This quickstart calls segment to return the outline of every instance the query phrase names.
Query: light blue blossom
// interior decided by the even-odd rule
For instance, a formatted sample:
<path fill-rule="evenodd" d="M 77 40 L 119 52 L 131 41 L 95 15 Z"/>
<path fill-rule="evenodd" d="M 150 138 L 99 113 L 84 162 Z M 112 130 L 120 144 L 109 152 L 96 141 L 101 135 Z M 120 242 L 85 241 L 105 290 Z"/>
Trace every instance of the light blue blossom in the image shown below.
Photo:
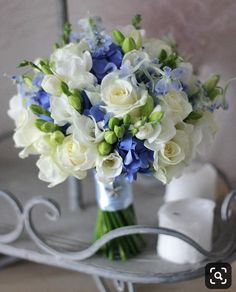
<path fill-rule="evenodd" d="M 171 90 L 181 91 L 184 89 L 180 80 L 181 78 L 184 74 L 185 73 L 183 68 L 177 68 L 172 70 L 170 67 L 166 66 L 163 69 L 163 74 L 160 80 L 156 83 L 155 88 L 155 93 L 158 94 L 166 94 Z"/>

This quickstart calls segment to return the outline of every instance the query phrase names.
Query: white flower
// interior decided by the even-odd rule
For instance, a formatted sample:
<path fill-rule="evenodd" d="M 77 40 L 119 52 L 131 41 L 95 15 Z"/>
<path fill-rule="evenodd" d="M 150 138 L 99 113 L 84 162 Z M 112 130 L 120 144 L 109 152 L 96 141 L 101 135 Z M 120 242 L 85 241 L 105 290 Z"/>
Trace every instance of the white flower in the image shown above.
<path fill-rule="evenodd" d="M 34 147 L 34 143 L 40 139 L 46 134 L 44 133 L 38 129 L 35 125 L 36 116 L 32 115 L 34 114 L 29 111 L 26 111 L 25 114 L 24 120 L 21 125 L 20 127 L 17 127 L 13 136 L 14 141 L 16 147 L 25 148 L 18 154 L 22 158 L 28 157 L 29 154 L 38 154 L 38 150 Z"/>
<path fill-rule="evenodd" d="M 77 44 L 71 43 L 58 49 L 52 54 L 51 59 L 52 67 L 55 74 L 61 79 L 67 83 L 70 88 L 77 88 L 81 89 L 93 84 L 95 80 L 94 75 L 90 73 L 92 66 L 92 58 L 90 52 L 84 49 L 84 44 Z"/>
<path fill-rule="evenodd" d="M 23 98 L 23 97 L 18 94 L 19 95 L 15 95 L 10 99 L 9 106 L 8 115 L 13 119 L 17 128 L 23 125 L 28 116 L 28 110 L 27 110 L 25 105 L 25 101 Z"/>
<path fill-rule="evenodd" d="M 45 75 L 45 76 L 42 81 L 41 86 L 44 90 L 52 95 L 56 96 L 60 96 L 61 94 L 61 82 L 56 76 L 52 75 Z"/>
<path fill-rule="evenodd" d="M 50 155 L 41 155 L 39 159 L 36 164 L 40 171 L 38 176 L 40 180 L 50 183 L 48 187 L 52 187 L 65 181 L 69 175 L 70 174 L 64 170 L 60 165 L 55 157 Z"/>
<path fill-rule="evenodd" d="M 144 50 L 148 53 L 151 58 L 158 58 L 162 50 L 165 50 L 167 54 L 168 55 L 172 53 L 172 50 L 170 46 L 163 41 L 159 39 L 151 38 L 144 41 L 143 44 Z"/>
<path fill-rule="evenodd" d="M 71 123 L 72 121 L 72 115 L 75 110 L 74 109 L 70 104 L 68 100 L 68 97 L 64 94 L 60 95 L 62 96 L 51 96 L 50 99 L 50 108 L 51 116 L 54 120 L 57 125 L 62 126 L 68 123 Z"/>
<path fill-rule="evenodd" d="M 68 135 L 64 140 L 62 144 L 57 147 L 57 159 L 66 171 L 77 178 L 82 179 L 86 176 L 86 171 L 94 167 L 96 159 L 98 154 L 97 150 L 95 146 L 91 144 L 92 145 L 85 144 L 74 139 L 72 135 Z"/>
<path fill-rule="evenodd" d="M 127 65 L 134 67 L 132 68 L 133 72 L 134 72 L 139 69 L 141 65 L 149 64 L 150 63 L 150 59 L 148 54 L 145 52 L 144 51 L 132 50 L 124 55 L 122 62 L 122 64 L 129 64 Z"/>
<path fill-rule="evenodd" d="M 132 37 L 134 40 L 136 44 L 138 49 L 142 46 L 142 41 L 145 35 L 145 30 L 141 29 L 137 29 L 132 25 L 126 25 L 128 26 L 118 27 L 118 28 L 122 33 L 125 37 Z"/>
<path fill-rule="evenodd" d="M 193 133 L 196 143 L 195 141 L 196 152 L 201 155 L 205 155 L 208 153 L 212 146 L 217 132 L 218 132 L 218 128 L 216 120 L 214 114 L 210 112 L 204 112 L 203 115 L 197 122 L 194 126 L 194 133 Z"/>
<path fill-rule="evenodd" d="M 183 170 L 191 161 L 193 154 L 193 147 L 190 132 L 192 132 L 193 128 L 191 125 L 186 125 L 185 130 L 177 130 L 174 138 L 164 144 L 159 145 L 159 150 L 156 150 L 154 154 L 154 161 L 153 165 L 156 172 L 154 176 L 164 183 L 168 183 L 174 177 L 181 175 Z"/>
<path fill-rule="evenodd" d="M 168 114 L 172 119 L 175 124 L 176 124 L 183 121 L 192 111 L 192 105 L 189 103 L 187 95 L 183 92 L 174 91 L 170 91 L 170 92 L 163 96 L 159 96 L 160 102 L 160 104 L 164 111 L 168 113 Z"/>
<path fill-rule="evenodd" d="M 172 120 L 166 115 L 165 114 L 160 123 L 160 126 L 158 125 L 156 129 L 155 135 L 152 136 L 148 138 L 147 139 L 144 144 L 148 149 L 155 151 L 160 149 L 160 145 L 165 143 L 170 140 L 174 137 L 176 133 L 176 129 Z M 162 128 L 160 130 L 159 126 L 160 127 Z"/>
<path fill-rule="evenodd" d="M 112 113 L 116 116 L 121 117 L 130 112 L 142 106 L 146 103 L 147 99 L 147 91 L 142 89 L 136 88 L 127 80 L 121 79 L 119 77 L 118 72 L 112 72 L 105 77 L 102 82 L 101 87 L 101 91 L 102 101 L 107 105 L 103 107 L 108 111 Z"/>
<path fill-rule="evenodd" d="M 91 144 L 98 143 L 102 141 L 103 140 L 104 132 L 100 130 L 94 118 L 93 117 L 89 117 L 82 115 L 77 112 L 73 112 L 73 120 L 72 125 L 68 130 L 68 132 L 72 133 L 75 139 L 81 142 Z"/>
<path fill-rule="evenodd" d="M 123 162 L 121 157 L 117 152 L 113 152 L 115 153 L 112 153 L 107 156 L 99 156 L 99 157 L 96 162 L 96 166 L 97 176 L 100 181 L 104 183 L 107 183 L 113 181 L 115 178 L 116 177 L 120 175 L 122 171 Z"/>

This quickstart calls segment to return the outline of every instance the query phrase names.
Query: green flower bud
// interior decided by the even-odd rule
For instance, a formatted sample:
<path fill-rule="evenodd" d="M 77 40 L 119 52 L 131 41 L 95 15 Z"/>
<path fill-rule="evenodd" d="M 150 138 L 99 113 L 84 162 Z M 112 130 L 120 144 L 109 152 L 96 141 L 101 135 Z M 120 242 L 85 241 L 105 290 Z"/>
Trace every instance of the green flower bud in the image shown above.
<path fill-rule="evenodd" d="M 112 31 L 112 36 L 115 41 L 116 42 L 120 45 L 122 45 L 123 41 L 124 41 L 125 37 L 119 30 L 115 29 Z"/>
<path fill-rule="evenodd" d="M 136 44 L 133 38 L 132 37 L 128 37 L 126 38 L 125 38 L 122 45 L 122 49 L 124 53 L 126 53 L 135 49 L 136 49 Z"/>
<path fill-rule="evenodd" d="M 125 126 L 124 125 L 118 126 L 117 125 L 114 127 L 114 131 L 116 135 L 118 138 L 122 138 L 124 136 L 125 130 Z"/>
<path fill-rule="evenodd" d="M 104 156 L 110 154 L 112 150 L 112 145 L 111 145 L 105 141 L 103 141 L 99 143 L 98 148 L 99 153 Z"/>
<path fill-rule="evenodd" d="M 40 106 L 36 105 L 37 104 L 33 104 L 29 107 L 32 112 L 36 115 L 45 115 L 50 116 L 50 112 L 46 110 Z"/>
<path fill-rule="evenodd" d="M 140 108 L 140 115 L 143 116 L 148 117 L 151 113 L 153 111 L 154 105 L 153 98 L 149 95 L 148 95 L 146 104 Z"/>
<path fill-rule="evenodd" d="M 53 74 L 52 70 L 51 70 L 47 61 L 46 59 L 46 61 L 42 60 L 41 59 L 40 64 L 42 72 L 49 75 Z"/>
<path fill-rule="evenodd" d="M 132 135 L 134 136 L 138 133 L 138 129 L 136 128 L 132 128 L 131 131 Z"/>
<path fill-rule="evenodd" d="M 213 75 L 210 79 L 206 81 L 203 85 L 207 91 L 210 91 L 214 89 L 217 85 L 220 79 L 220 76 L 216 74 L 214 75 Z"/>
<path fill-rule="evenodd" d="M 72 95 L 77 96 L 81 98 L 81 93 L 79 89 L 73 89 L 71 90 L 70 90 Z"/>
<path fill-rule="evenodd" d="M 46 122 L 41 126 L 40 130 L 44 132 L 49 133 L 56 131 L 58 128 L 58 126 L 51 122 Z"/>
<path fill-rule="evenodd" d="M 33 86 L 32 81 L 32 77 L 27 75 L 25 75 L 24 74 L 23 79 L 25 83 L 28 87 L 32 87 Z"/>
<path fill-rule="evenodd" d="M 120 125 L 121 124 L 121 120 L 120 119 L 116 117 L 113 117 L 109 120 L 108 125 L 111 130 L 114 130 L 114 128 L 116 125 Z"/>
<path fill-rule="evenodd" d="M 61 82 L 61 88 L 62 92 L 66 95 L 70 95 L 69 87 L 68 86 L 65 82 Z"/>
<path fill-rule="evenodd" d="M 107 131 L 106 133 L 105 131 L 104 137 L 105 141 L 110 144 L 112 144 L 110 145 L 114 144 L 117 140 L 116 134 L 112 131 Z"/>
<path fill-rule="evenodd" d="M 57 130 L 58 131 L 53 132 L 51 136 L 50 137 L 50 142 L 52 142 L 54 144 L 62 144 L 62 143 L 64 139 L 64 135 L 61 131 Z"/>
<path fill-rule="evenodd" d="M 129 125 L 131 121 L 131 118 L 129 114 L 127 114 L 123 117 L 123 121 L 125 125 Z"/>
<path fill-rule="evenodd" d="M 75 108 L 78 112 L 82 112 L 82 103 L 80 97 L 72 95 L 71 94 L 68 98 L 68 100 L 71 106 Z"/>
<path fill-rule="evenodd" d="M 188 120 L 197 120 L 201 118 L 202 117 L 202 113 L 193 111 L 188 115 L 189 116 L 185 119 Z"/>
<path fill-rule="evenodd" d="M 160 112 L 155 112 L 150 115 L 149 120 L 151 122 L 160 122 L 164 114 L 163 112 L 159 111 Z"/>

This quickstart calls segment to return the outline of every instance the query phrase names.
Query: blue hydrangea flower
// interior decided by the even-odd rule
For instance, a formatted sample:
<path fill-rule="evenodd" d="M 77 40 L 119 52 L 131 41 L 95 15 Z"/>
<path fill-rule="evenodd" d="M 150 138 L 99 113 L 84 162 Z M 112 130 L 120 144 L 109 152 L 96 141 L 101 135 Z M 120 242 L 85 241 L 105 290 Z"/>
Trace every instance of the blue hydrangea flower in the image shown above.
<path fill-rule="evenodd" d="M 153 160 L 153 151 L 152 151 L 148 149 L 144 146 L 144 142 L 130 135 L 129 135 L 120 140 L 117 144 L 116 149 L 122 158 L 123 160 L 123 172 L 126 178 L 129 182 L 133 182 L 137 177 L 137 172 L 149 175 L 151 171 L 151 167 Z"/>
<path fill-rule="evenodd" d="M 105 114 L 101 109 L 100 104 L 97 104 L 93 106 L 92 105 L 85 91 L 82 91 L 81 96 L 82 94 L 83 102 L 83 114 L 87 116 L 92 116 L 97 121 L 95 122 L 99 122 L 103 120 L 104 120 Z"/>
<path fill-rule="evenodd" d="M 96 51 L 96 53 L 93 53 L 92 56 L 93 64 L 91 72 L 95 75 L 98 81 L 98 83 L 102 83 L 101 82 L 104 77 L 104 76 L 120 67 L 122 62 L 122 55 L 121 48 L 113 43 L 109 46 L 108 50 L 100 50 L 100 52 Z"/>
<path fill-rule="evenodd" d="M 184 72 L 185 73 L 183 68 L 177 68 L 172 70 L 170 67 L 166 66 L 163 69 L 164 73 L 161 79 L 156 83 L 155 88 L 155 93 L 158 94 L 166 94 L 169 92 L 167 91 L 174 90 L 179 91 L 183 90 L 183 87 L 179 79 L 183 76 Z"/>

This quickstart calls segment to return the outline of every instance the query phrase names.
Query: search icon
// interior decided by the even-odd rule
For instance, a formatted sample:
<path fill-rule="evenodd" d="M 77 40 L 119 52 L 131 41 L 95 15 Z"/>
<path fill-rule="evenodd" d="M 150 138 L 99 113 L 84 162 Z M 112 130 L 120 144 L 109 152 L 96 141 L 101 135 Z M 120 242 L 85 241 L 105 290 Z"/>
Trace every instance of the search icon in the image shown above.
<path fill-rule="evenodd" d="M 222 275 L 221 272 L 218 271 L 214 273 L 214 278 L 219 280 L 223 281 Z"/>

